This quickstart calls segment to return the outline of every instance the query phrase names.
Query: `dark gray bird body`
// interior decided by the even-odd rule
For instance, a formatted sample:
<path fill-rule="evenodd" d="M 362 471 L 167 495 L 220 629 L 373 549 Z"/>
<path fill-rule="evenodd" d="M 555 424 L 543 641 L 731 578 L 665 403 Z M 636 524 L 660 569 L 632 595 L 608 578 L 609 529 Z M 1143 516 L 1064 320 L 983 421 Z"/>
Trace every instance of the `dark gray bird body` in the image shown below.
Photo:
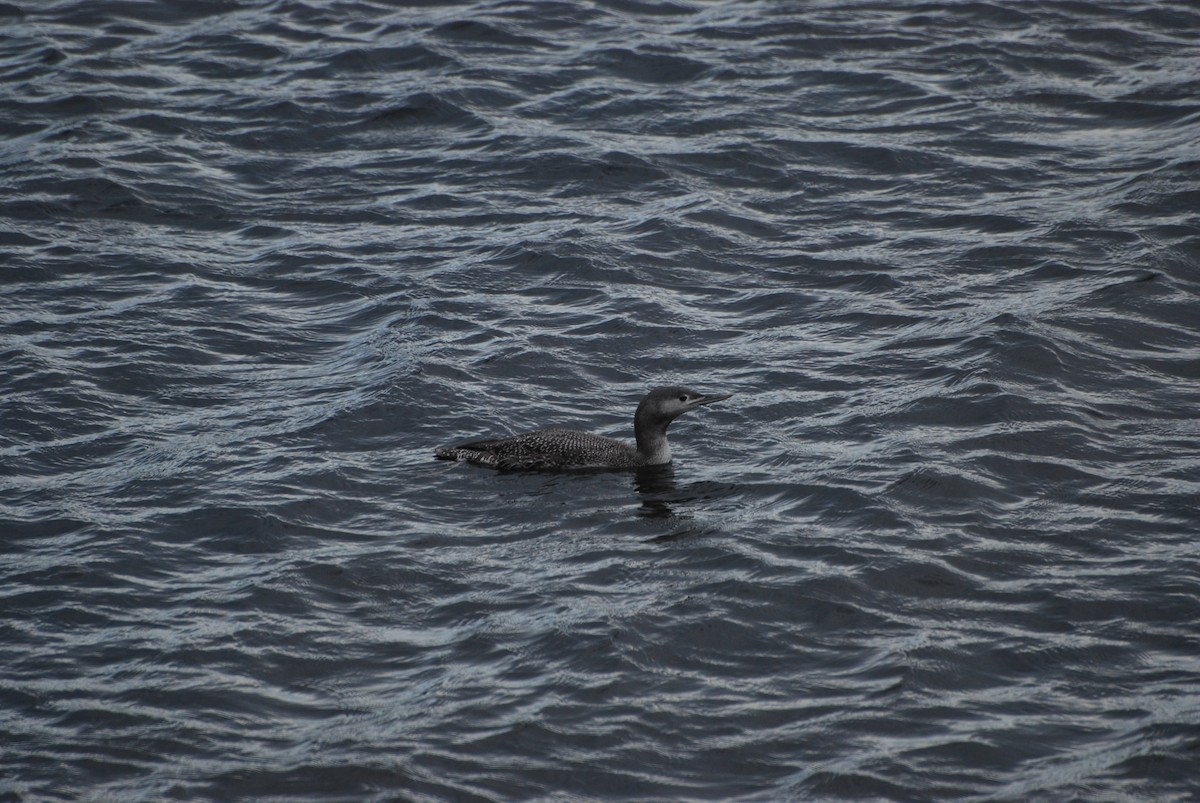
<path fill-rule="evenodd" d="M 731 394 L 704 395 L 683 387 L 669 386 L 654 389 L 643 398 L 637 409 L 634 424 L 637 447 L 612 438 L 566 429 L 544 429 L 505 438 L 475 441 L 437 449 L 435 453 L 439 459 L 466 461 L 478 465 L 504 470 L 533 470 L 628 469 L 670 463 L 671 453 L 665 430 L 680 415 L 698 407 L 728 398 Z"/>

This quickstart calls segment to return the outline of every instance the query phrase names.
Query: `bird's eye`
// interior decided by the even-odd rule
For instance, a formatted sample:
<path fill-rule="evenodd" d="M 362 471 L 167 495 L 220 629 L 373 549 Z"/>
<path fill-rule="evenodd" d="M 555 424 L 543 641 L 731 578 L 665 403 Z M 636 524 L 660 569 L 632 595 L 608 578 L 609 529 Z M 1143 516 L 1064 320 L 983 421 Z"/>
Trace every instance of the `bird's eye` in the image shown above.
<path fill-rule="evenodd" d="M 679 397 L 679 401 L 683 402 L 687 402 L 688 398 L 688 396 L 686 395 L 682 395 Z"/>

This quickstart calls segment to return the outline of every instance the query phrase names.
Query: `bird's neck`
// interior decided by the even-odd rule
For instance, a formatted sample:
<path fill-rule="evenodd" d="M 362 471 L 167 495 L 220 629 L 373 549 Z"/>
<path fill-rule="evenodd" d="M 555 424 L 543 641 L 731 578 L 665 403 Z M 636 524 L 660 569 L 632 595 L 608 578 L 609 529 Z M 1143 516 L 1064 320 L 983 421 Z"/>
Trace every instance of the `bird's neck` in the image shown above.
<path fill-rule="evenodd" d="M 671 459 L 671 451 L 666 432 L 669 422 L 648 421 L 640 418 L 635 418 L 635 433 L 638 453 L 646 465 L 657 465 L 669 463 Z"/>

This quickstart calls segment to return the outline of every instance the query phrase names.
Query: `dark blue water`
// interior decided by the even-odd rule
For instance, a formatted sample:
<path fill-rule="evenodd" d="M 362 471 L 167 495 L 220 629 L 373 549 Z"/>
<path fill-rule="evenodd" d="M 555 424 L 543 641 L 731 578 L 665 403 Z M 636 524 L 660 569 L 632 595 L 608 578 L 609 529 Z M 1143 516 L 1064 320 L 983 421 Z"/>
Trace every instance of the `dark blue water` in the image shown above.
<path fill-rule="evenodd" d="M 1200 9 L 1193 2 L 531 2 L 413 3 L 270 0 L 9 2 L 0 18 L 0 801 L 263 800 L 1196 800 L 1200 794 Z M 673 427 L 674 465 L 665 475 L 499 473 L 433 460 L 436 445 L 557 424 L 628 437 L 633 406 L 648 387 L 670 382 L 737 394 Z"/>

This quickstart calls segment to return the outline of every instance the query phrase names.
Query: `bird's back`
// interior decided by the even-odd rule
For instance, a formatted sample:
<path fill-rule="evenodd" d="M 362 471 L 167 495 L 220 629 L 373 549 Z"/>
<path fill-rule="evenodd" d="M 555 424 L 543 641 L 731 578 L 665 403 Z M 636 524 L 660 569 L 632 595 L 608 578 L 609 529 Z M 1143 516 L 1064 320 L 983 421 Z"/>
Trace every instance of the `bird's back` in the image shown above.
<path fill-rule="evenodd" d="M 504 470 L 618 469 L 636 467 L 642 463 L 637 450 L 618 440 L 584 432 L 564 429 L 544 429 L 506 438 L 476 441 L 438 449 L 435 454 L 441 459 L 466 461 L 478 465 Z"/>

